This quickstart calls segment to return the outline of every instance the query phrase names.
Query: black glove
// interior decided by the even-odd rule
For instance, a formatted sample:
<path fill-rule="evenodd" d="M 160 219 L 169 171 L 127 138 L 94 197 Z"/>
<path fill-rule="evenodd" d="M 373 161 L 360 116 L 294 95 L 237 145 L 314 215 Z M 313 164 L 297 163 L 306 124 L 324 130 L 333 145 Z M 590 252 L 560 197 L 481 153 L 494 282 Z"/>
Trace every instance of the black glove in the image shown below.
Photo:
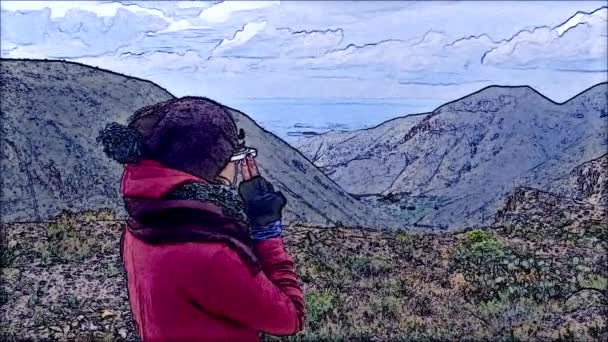
<path fill-rule="evenodd" d="M 242 182 L 239 186 L 239 193 L 245 204 L 245 211 L 251 222 L 253 227 L 258 227 L 265 226 L 281 219 L 282 210 L 287 202 L 285 196 L 280 192 L 275 192 L 273 186 L 267 180 L 260 176 L 256 176 L 248 180 Z"/>

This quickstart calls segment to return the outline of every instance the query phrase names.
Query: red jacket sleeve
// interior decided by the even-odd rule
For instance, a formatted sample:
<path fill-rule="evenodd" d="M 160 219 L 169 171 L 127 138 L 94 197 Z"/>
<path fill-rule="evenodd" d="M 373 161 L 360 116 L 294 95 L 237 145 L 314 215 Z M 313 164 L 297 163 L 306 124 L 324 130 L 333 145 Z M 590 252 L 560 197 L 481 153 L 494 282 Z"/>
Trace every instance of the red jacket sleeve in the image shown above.
<path fill-rule="evenodd" d="M 193 283 L 196 296 L 195 300 L 207 311 L 217 316 L 223 317 L 260 331 L 275 335 L 293 335 L 302 329 L 305 313 L 304 302 L 292 259 L 288 254 L 281 238 L 274 238 L 255 243 L 255 251 L 261 261 L 263 272 L 259 272 L 254 278 L 236 253 L 228 247 L 223 248 L 214 255 L 210 261 L 200 273 L 199 281 Z"/>

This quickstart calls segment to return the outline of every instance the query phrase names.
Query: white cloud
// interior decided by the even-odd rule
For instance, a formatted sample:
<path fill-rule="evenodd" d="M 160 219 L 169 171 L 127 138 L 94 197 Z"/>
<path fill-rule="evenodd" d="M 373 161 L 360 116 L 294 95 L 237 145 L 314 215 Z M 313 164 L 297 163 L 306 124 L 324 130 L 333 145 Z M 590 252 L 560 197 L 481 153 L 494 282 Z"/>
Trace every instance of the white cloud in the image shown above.
<path fill-rule="evenodd" d="M 444 32 L 430 30 L 421 37 L 406 40 L 390 39 L 362 44 L 350 44 L 345 47 L 332 50 L 318 58 L 311 58 L 295 62 L 302 68 L 312 68 L 328 70 L 342 69 L 346 70 L 357 69 L 375 73 L 383 77 L 392 77 L 402 73 L 431 73 L 448 72 L 455 73 L 465 71 L 471 64 L 474 56 L 488 47 L 488 43 L 481 41 L 451 46 L 447 46 L 451 41 Z"/>
<path fill-rule="evenodd" d="M 178 53 L 170 51 L 155 51 L 148 53 L 135 54 L 131 53 L 123 53 L 119 55 L 92 57 L 72 58 L 71 60 L 90 65 L 102 67 L 111 65 L 113 71 L 134 75 L 140 75 L 154 73 L 162 73 L 170 71 L 193 72 L 197 72 L 204 62 L 204 58 L 201 57 L 198 51 L 189 50 L 182 53 Z"/>
<path fill-rule="evenodd" d="M 182 20 L 172 21 L 167 29 L 157 32 L 159 33 L 163 33 L 183 31 L 187 30 L 210 29 L 211 27 L 212 26 L 204 25 L 199 25 L 193 24 L 190 20 L 186 19 L 180 19 Z"/>
<path fill-rule="evenodd" d="M 136 14 L 144 14 L 159 17 L 171 22 L 171 19 L 166 17 L 162 11 L 154 9 L 144 8 L 134 4 L 125 5 L 117 2 L 107 3 L 109 2 L 83 1 L 3 1 L 0 3 L 3 10 L 14 11 L 26 11 L 41 10 L 47 8 L 51 10 L 51 18 L 53 19 L 65 17 L 68 12 L 72 9 L 77 9 L 83 11 L 88 11 L 94 13 L 100 17 L 111 17 L 116 16 L 118 9 L 124 9 Z"/>
<path fill-rule="evenodd" d="M 259 22 L 248 23 L 244 25 L 242 29 L 236 32 L 232 38 L 223 40 L 219 44 L 214 51 L 214 53 L 220 53 L 227 50 L 240 46 L 244 44 L 250 40 L 267 26 L 267 21 Z"/>
<path fill-rule="evenodd" d="M 175 3 L 177 7 L 182 8 L 196 8 L 205 7 L 209 6 L 210 1 L 176 1 Z"/>
<path fill-rule="evenodd" d="M 607 19 L 607 15 L 608 11 L 606 6 L 591 13 L 582 12 L 578 12 L 570 18 L 564 23 L 555 27 L 554 30 L 561 36 L 568 30 L 576 26 L 581 23 L 587 23 L 591 25 L 600 25 L 605 24 Z"/>
<path fill-rule="evenodd" d="M 499 2 L 480 3 L 464 2 L 283 2 L 226 1 L 221 3 L 203 2 L 60 2 L 2 1 L 2 56 L 17 58 L 68 58 L 145 78 L 178 89 L 178 93 L 203 91 L 221 97 L 224 91 L 231 96 L 354 96 L 397 96 L 452 94 L 482 86 L 487 79 L 490 83 L 543 85 L 551 82 L 545 92 L 567 94 L 605 75 L 575 71 L 591 69 L 605 70 L 605 10 L 591 15 L 575 11 L 601 7 L 602 3 L 559 2 L 547 5 L 540 2 L 523 2 L 507 6 Z M 535 26 L 539 28 L 514 34 L 515 30 Z M 520 70 L 529 67 L 543 70 Z M 481 56 L 488 52 L 483 64 Z"/>
<path fill-rule="evenodd" d="M 149 16 L 146 11 L 134 12 L 125 8 L 133 8 L 134 4 L 125 7 L 117 7 L 114 16 L 110 17 L 100 16 L 92 11 L 75 8 L 66 9 L 65 16 L 52 18 L 53 9 L 49 8 L 27 11 L 9 11 L 3 10 L 1 19 L 2 44 L 12 43 L 21 46 L 11 52 L 11 57 L 21 57 L 30 56 L 34 53 L 40 53 L 39 58 L 53 58 L 78 57 L 113 53 L 119 49 L 135 45 L 145 37 L 148 32 L 156 32 L 168 26 L 167 21 L 158 16 Z M 73 42 L 71 45 L 65 42 Z"/>
<path fill-rule="evenodd" d="M 264 23 L 250 23 L 236 33 L 232 39 L 227 39 L 221 42 L 213 52 L 213 57 L 229 57 L 268 58 L 317 57 L 332 49 L 337 48 L 344 38 L 344 34 L 342 28 L 332 29 L 298 30 L 286 27 L 282 27 L 278 28 Z"/>
<path fill-rule="evenodd" d="M 62 40 L 61 45 L 52 43 L 48 43 L 33 45 L 27 45 L 17 46 L 9 50 L 4 50 L 4 45 L 2 57 L 15 58 L 31 58 L 35 59 L 43 56 L 52 58 L 55 57 L 64 57 L 66 52 L 80 51 L 88 49 L 88 45 L 84 43 L 81 39 L 75 38 L 71 38 Z"/>
<path fill-rule="evenodd" d="M 590 13 L 578 13 L 562 24 L 551 28 L 546 26 L 520 31 L 508 39 L 503 40 L 495 46 L 484 53 L 481 60 L 483 64 L 504 67 L 561 69 L 606 69 L 606 61 L 608 57 L 606 42 L 607 9 L 605 7 Z"/>
<path fill-rule="evenodd" d="M 210 23 L 222 23 L 228 20 L 232 14 L 236 12 L 256 10 L 267 8 L 273 6 L 280 5 L 280 1 L 224 1 L 207 8 L 201 12 L 200 17 Z"/>

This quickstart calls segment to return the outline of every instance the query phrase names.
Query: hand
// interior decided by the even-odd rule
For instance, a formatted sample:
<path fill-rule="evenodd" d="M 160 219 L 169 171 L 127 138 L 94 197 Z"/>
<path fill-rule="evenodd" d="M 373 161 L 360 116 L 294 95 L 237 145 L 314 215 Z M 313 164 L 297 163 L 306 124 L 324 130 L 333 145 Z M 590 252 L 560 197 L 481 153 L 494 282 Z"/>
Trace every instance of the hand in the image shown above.
<path fill-rule="evenodd" d="M 243 162 L 241 169 L 243 181 L 246 181 L 251 179 L 259 175 L 259 171 L 255 160 L 251 155 L 247 155 Z"/>
<path fill-rule="evenodd" d="M 286 199 L 281 192 L 275 192 L 273 186 L 267 180 L 260 176 L 255 161 L 251 156 L 247 156 L 242 167 L 243 182 L 239 185 L 239 193 L 245 204 L 245 210 L 252 224 L 252 232 L 255 234 L 256 229 L 265 229 L 264 227 L 281 220 L 282 210 L 286 203 Z"/>

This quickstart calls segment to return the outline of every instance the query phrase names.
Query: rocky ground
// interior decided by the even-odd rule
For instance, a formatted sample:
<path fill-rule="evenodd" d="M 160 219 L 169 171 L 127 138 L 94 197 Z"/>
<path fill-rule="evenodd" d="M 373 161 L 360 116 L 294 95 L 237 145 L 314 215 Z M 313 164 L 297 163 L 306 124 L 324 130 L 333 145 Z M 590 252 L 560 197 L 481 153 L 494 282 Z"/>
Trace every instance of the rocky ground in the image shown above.
<path fill-rule="evenodd" d="M 531 221 L 519 222 L 511 209 L 502 213 L 500 225 L 488 230 L 471 230 L 459 233 L 407 233 L 344 229 L 326 229 L 298 226 L 287 227 L 284 234 L 287 247 L 295 260 L 305 293 L 307 308 L 307 323 L 304 332 L 284 340 L 355 340 L 378 341 L 411 340 L 608 340 L 608 328 L 606 318 L 608 301 L 606 259 L 606 214 L 571 215 L 552 224 Z M 4 225 L 9 248 L 3 249 L 1 332 L 0 340 L 121 340 L 136 341 L 127 301 L 125 279 L 120 265 L 118 245 L 122 224 L 103 213 L 86 213 L 75 216 L 60 216 L 52 223 Z M 265 341 L 278 339 L 270 336 L 262 336 Z"/>
<path fill-rule="evenodd" d="M 59 222 L 46 224 L 18 224 L 3 227 L 8 237 L 8 251 L 4 251 L 2 277 L 3 283 L 2 306 L 0 310 L 2 317 L 2 341 L 16 339 L 51 340 L 132 340 L 137 340 L 133 332 L 127 300 L 126 281 L 118 255 L 120 234 L 123 224 L 116 221 L 86 221 L 64 220 Z"/>

